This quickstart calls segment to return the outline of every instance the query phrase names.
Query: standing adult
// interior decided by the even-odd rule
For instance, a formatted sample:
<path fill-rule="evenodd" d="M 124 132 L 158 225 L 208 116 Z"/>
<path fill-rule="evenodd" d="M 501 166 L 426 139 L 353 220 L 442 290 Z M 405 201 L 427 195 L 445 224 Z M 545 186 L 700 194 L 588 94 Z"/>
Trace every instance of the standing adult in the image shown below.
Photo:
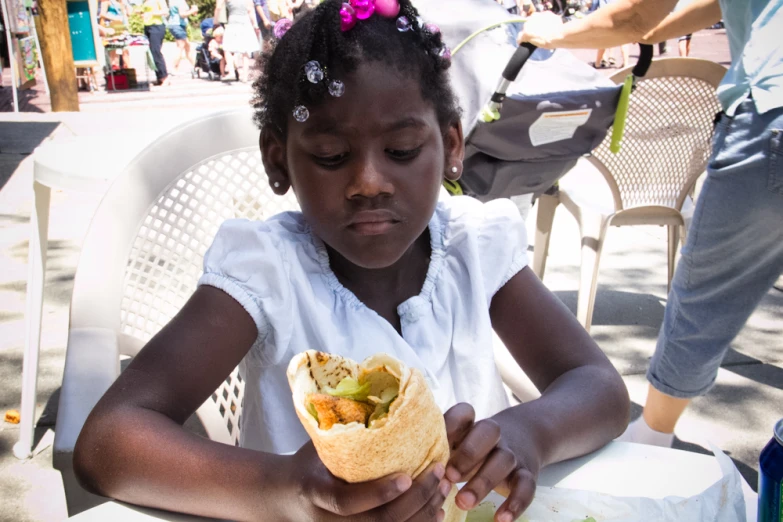
<path fill-rule="evenodd" d="M 190 62 L 192 70 L 195 65 L 188 37 L 188 28 L 189 18 L 198 12 L 198 8 L 195 3 L 191 6 L 188 5 L 186 0 L 170 0 L 169 8 L 170 13 L 166 21 L 168 30 L 174 39 L 178 48 L 178 52 L 173 67 L 177 71 L 183 58 Z"/>
<path fill-rule="evenodd" d="M 122 36 L 129 33 L 128 12 L 125 5 L 121 2 L 117 0 L 101 0 L 99 5 L 98 24 L 102 30 L 101 33 L 112 37 Z M 123 67 L 129 67 L 130 61 L 129 50 L 124 46 L 118 55 L 118 49 L 110 49 L 109 54 L 110 64 L 113 69 L 120 69 Z"/>
<path fill-rule="evenodd" d="M 227 15 L 227 23 L 225 28 L 223 48 L 226 55 L 229 77 L 237 66 L 236 61 L 241 59 L 241 69 L 239 77 L 242 82 L 247 82 L 249 78 L 250 63 L 252 54 L 261 50 L 259 40 L 260 30 L 256 21 L 256 13 L 252 0 L 218 0 L 215 11 L 216 15 L 225 8 Z"/>
<path fill-rule="evenodd" d="M 273 23 L 270 11 L 268 5 L 268 0 L 253 0 L 254 6 L 255 7 L 256 21 L 259 28 L 262 42 L 262 49 L 263 47 L 263 42 L 272 36 Z"/>
<path fill-rule="evenodd" d="M 144 25 L 145 34 L 149 41 L 150 49 L 156 69 L 157 85 L 163 86 L 167 86 L 171 84 L 167 69 L 165 60 L 162 54 L 162 44 L 165 36 L 166 28 L 164 24 L 164 18 L 169 16 L 169 10 L 165 0 L 145 0 L 142 7 L 143 13 L 142 17 Z"/>
<path fill-rule="evenodd" d="M 642 417 L 630 425 L 623 439 L 665 446 L 671 445 L 675 426 L 691 399 L 704 394 L 713 386 L 721 363 L 733 339 L 783 271 L 783 79 L 783 47 L 774 44 L 783 25 L 783 0 L 695 0 L 667 17 L 677 0 L 618 0 L 614 4 L 579 21 L 566 24 L 538 14 L 527 23 L 519 40 L 550 48 L 604 46 L 633 41 L 652 43 L 707 28 L 723 18 L 729 41 L 732 64 L 716 91 L 723 110 L 717 124 L 707 176 L 695 208 L 693 221 L 675 273 L 655 351 L 647 375 L 650 385 Z"/>

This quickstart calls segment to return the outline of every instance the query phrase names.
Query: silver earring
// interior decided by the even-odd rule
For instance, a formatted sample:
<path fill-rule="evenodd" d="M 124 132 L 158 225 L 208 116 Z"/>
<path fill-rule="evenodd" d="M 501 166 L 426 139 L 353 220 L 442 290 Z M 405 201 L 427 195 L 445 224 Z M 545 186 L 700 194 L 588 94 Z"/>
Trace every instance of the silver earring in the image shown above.
<path fill-rule="evenodd" d="M 458 168 L 456 166 L 452 166 L 451 168 L 451 172 L 456 174 L 458 172 Z"/>
<path fill-rule="evenodd" d="M 279 188 L 280 187 L 280 183 L 278 182 L 274 182 L 273 185 L 275 188 Z"/>

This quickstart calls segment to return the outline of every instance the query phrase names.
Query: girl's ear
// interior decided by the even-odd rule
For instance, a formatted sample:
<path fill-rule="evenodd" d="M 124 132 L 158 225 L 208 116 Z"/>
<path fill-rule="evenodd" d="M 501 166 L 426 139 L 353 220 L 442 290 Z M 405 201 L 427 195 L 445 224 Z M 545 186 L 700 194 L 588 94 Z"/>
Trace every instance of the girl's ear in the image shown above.
<path fill-rule="evenodd" d="M 456 181 L 461 177 L 463 170 L 463 161 L 465 149 L 464 146 L 464 140 L 461 122 L 458 120 L 450 125 L 444 137 L 445 167 L 445 178 L 451 181 Z"/>
<path fill-rule="evenodd" d="M 259 140 L 259 145 L 263 164 L 269 180 L 270 185 L 274 193 L 278 195 L 283 195 L 287 192 L 291 185 L 287 167 L 286 154 L 286 148 L 283 139 L 276 133 L 268 129 L 264 129 L 261 133 Z"/>

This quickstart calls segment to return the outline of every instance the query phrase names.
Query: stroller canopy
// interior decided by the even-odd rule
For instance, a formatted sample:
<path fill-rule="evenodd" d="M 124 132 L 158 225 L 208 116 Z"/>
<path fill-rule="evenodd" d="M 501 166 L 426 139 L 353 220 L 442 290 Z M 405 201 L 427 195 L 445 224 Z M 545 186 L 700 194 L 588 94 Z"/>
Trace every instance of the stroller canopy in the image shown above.
<path fill-rule="evenodd" d="M 517 26 L 508 23 L 477 35 L 454 55 L 450 78 L 463 110 L 462 122 L 466 137 L 465 169 L 460 183 L 467 192 L 483 200 L 535 192 L 543 192 L 573 167 L 579 157 L 589 153 L 601 143 L 613 122 L 621 88 L 592 67 L 565 50 L 536 50 L 508 89 L 498 122 L 485 123 L 480 120 L 481 111 L 494 93 L 505 67 L 516 50 Z M 496 3 L 485 0 L 449 0 L 445 9 L 442 0 L 415 0 L 416 5 L 425 21 L 438 24 L 447 43 L 452 49 L 473 33 L 485 27 L 514 17 Z"/>

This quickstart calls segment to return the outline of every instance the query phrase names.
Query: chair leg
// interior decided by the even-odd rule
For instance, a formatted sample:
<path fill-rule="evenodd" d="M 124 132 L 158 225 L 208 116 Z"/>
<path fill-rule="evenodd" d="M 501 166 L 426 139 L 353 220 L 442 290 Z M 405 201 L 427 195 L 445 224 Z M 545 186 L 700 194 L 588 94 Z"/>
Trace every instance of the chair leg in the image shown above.
<path fill-rule="evenodd" d="M 577 305 L 577 319 L 589 333 L 591 327 L 593 311 L 597 287 L 597 280 L 601 253 L 610 219 L 602 214 L 584 213 L 579 218 L 581 241 L 581 259 L 580 282 Z"/>
<path fill-rule="evenodd" d="M 536 222 L 536 231 L 534 252 L 533 269 L 534 273 L 543 281 L 553 221 L 556 209 L 559 204 L 559 198 L 553 195 L 543 194 L 538 199 L 538 206 Z"/>
<path fill-rule="evenodd" d="M 26 327 L 21 400 L 21 418 L 18 442 L 13 447 L 14 456 L 22 460 L 32 456 L 32 445 L 34 441 L 35 414 L 40 347 L 41 326 L 48 239 L 50 193 L 51 189 L 47 186 L 34 181 L 34 205 L 30 224 L 31 228 L 28 258 L 28 280 L 26 300 Z"/>
<path fill-rule="evenodd" d="M 668 228 L 668 270 L 667 293 L 671 290 L 671 285 L 674 274 L 676 257 L 680 240 L 680 225 L 670 225 Z"/>

